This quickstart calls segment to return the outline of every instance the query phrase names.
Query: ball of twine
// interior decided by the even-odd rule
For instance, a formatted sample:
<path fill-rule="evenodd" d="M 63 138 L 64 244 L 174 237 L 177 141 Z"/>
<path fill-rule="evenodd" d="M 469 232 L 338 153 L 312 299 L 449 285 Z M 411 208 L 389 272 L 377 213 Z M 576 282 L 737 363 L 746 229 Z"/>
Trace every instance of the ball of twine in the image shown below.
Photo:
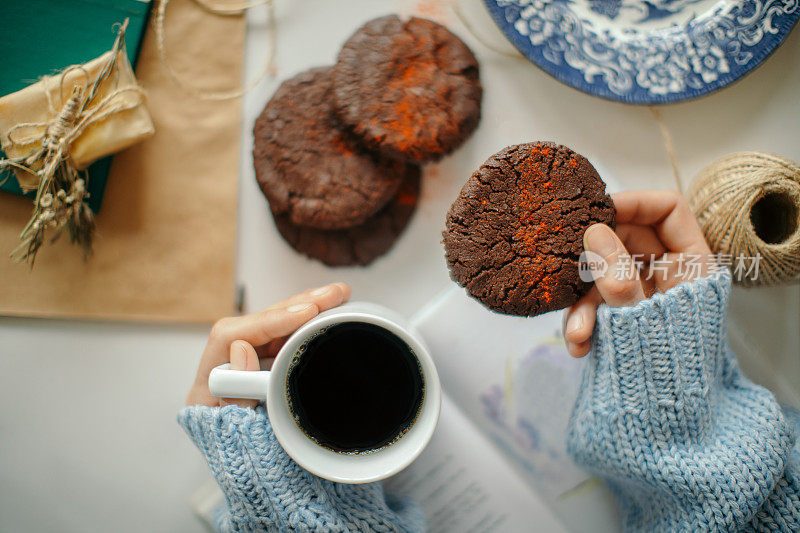
<path fill-rule="evenodd" d="M 800 282 L 800 166 L 794 162 L 776 155 L 759 152 L 740 152 L 723 157 L 701 171 L 690 186 L 687 196 L 713 254 L 730 254 L 734 260 L 738 257 L 760 257 L 757 277 L 749 276 L 733 276 L 736 283 L 747 286 L 764 286 Z"/>

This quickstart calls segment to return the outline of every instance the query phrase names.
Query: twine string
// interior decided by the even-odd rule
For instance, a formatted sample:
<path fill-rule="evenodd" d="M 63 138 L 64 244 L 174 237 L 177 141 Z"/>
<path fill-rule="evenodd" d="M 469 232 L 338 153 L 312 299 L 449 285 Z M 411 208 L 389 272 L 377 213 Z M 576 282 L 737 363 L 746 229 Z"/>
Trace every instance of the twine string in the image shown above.
<path fill-rule="evenodd" d="M 100 122 L 111 115 L 119 113 L 123 111 L 134 109 L 141 105 L 141 99 L 127 103 L 123 103 L 119 102 L 112 105 L 111 102 L 121 95 L 127 93 L 133 93 L 143 96 L 144 92 L 142 88 L 138 86 L 131 86 L 123 88 L 117 89 L 103 98 L 97 106 L 92 107 L 90 111 L 84 113 L 78 122 L 69 133 L 66 138 L 70 142 L 77 138 L 83 133 L 86 128 L 95 123 Z"/>
<path fill-rule="evenodd" d="M 220 3 L 207 0 L 194 0 L 194 2 L 210 13 L 222 16 L 229 16 L 240 15 L 245 11 L 254 7 L 267 6 L 267 25 L 269 44 L 266 58 L 259 73 L 256 77 L 239 88 L 234 90 L 216 91 L 197 87 L 192 82 L 185 79 L 183 74 L 174 69 L 168 58 L 165 32 L 166 18 L 166 11 L 169 0 L 159 0 L 154 22 L 157 47 L 161 64 L 175 84 L 194 97 L 206 100 L 221 101 L 239 98 L 257 86 L 261 81 L 272 69 L 277 47 L 276 29 L 273 0 L 257 0 L 232 3 Z"/>
<path fill-rule="evenodd" d="M 84 90 L 81 86 L 76 85 L 73 90 L 72 94 L 54 120 L 48 126 L 42 142 L 43 148 L 48 149 L 54 148 L 69 137 L 69 133 L 74 127 L 79 118 L 80 111 L 84 98 Z"/>
<path fill-rule="evenodd" d="M 52 120 L 40 122 L 25 122 L 14 125 L 6 135 L 11 146 L 23 146 L 42 141 L 42 147 L 36 152 L 27 157 L 25 162 L 29 165 L 46 150 L 61 142 L 65 143 L 64 151 L 69 152 L 69 144 L 81 135 L 88 127 L 105 119 L 111 115 L 138 107 L 142 104 L 144 93 L 143 89 L 137 85 L 123 88 L 118 88 L 118 78 L 114 82 L 114 89 L 95 104 L 97 92 L 114 72 L 119 53 L 125 53 L 124 35 L 128 23 L 127 18 L 120 28 L 109 59 L 103 66 L 95 81 L 91 83 L 90 76 L 83 65 L 74 65 L 66 68 L 59 75 L 59 97 L 63 103 L 59 108 L 53 100 L 46 83 L 41 85 L 51 114 L 56 117 Z M 70 97 L 64 100 L 63 96 L 68 73 L 81 71 L 85 78 L 85 85 L 75 82 Z M 126 103 L 119 101 L 118 96 L 133 92 L 141 97 Z M 36 129 L 42 131 L 17 138 L 19 132 L 26 129 Z"/>
<path fill-rule="evenodd" d="M 60 75 L 59 94 L 59 102 L 65 102 L 64 93 L 65 78 L 68 74 L 74 71 L 80 71 L 84 78 L 84 83 L 83 87 L 84 91 L 87 90 L 90 84 L 90 77 L 88 72 L 83 65 L 72 65 L 63 70 Z M 54 115 L 57 111 L 57 107 L 52 98 L 50 91 L 45 90 L 45 94 L 47 101 L 49 111 Z M 76 81 L 75 85 L 77 86 L 78 82 Z"/>
<path fill-rule="evenodd" d="M 86 255 L 91 254 L 91 244 L 94 227 L 94 216 L 86 201 L 88 194 L 86 187 L 88 175 L 78 170 L 71 153 L 72 143 L 89 127 L 117 113 L 138 107 L 144 103 L 144 91 L 137 85 L 119 88 L 118 58 L 125 55 L 125 33 L 128 23 L 127 19 L 119 26 L 116 40 L 108 58 L 100 64 L 100 72 L 93 81 L 84 66 L 70 66 L 61 72 L 57 91 L 48 80 L 41 83 L 51 119 L 46 121 L 18 123 L 6 134 L 10 144 L 17 147 L 42 142 L 30 155 L 0 160 L 0 168 L 11 168 L 39 178 L 36 189 L 33 214 L 20 234 L 20 244 L 9 254 L 16 262 L 27 261 L 32 268 L 38 251 L 44 243 L 45 233 L 49 228 L 60 230 L 54 239 L 63 233 L 68 234 L 71 241 L 82 246 Z M 84 75 L 84 79 L 73 80 L 70 96 L 64 99 L 67 76 L 77 70 Z M 126 101 L 120 96 L 133 93 L 139 97 Z M 25 129 L 36 128 L 37 132 L 22 135 Z M 101 96 L 101 91 L 108 88 L 108 94 Z M 20 179 L 20 185 L 25 189 L 25 185 Z M 54 102 L 57 94 L 60 101 Z"/>
<path fill-rule="evenodd" d="M 747 276 L 742 279 L 733 278 L 736 282 L 746 286 L 762 286 L 800 282 L 800 165 L 790 160 L 773 154 L 752 151 L 731 154 L 714 162 L 700 172 L 690 186 L 687 197 L 712 251 L 732 257 L 760 257 L 759 275 L 755 280 Z"/>
<path fill-rule="evenodd" d="M 683 192 L 683 186 L 677 162 L 677 157 L 672 136 L 664 121 L 660 110 L 653 106 L 647 106 L 658 126 L 661 133 L 665 149 L 667 153 L 672 171 L 676 187 L 679 192 Z"/>

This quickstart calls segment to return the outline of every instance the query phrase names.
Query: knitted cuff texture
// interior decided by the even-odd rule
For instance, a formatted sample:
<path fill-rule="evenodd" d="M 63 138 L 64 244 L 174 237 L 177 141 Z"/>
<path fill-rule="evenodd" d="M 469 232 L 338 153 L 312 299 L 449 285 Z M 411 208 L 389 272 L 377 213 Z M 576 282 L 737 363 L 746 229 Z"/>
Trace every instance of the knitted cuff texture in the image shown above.
<path fill-rule="evenodd" d="M 568 449 L 578 464 L 606 479 L 620 502 L 626 529 L 643 531 L 710 530 L 738 530 L 748 525 L 769 503 L 776 488 L 780 488 L 795 439 L 795 428 L 787 422 L 772 393 L 748 380 L 739 369 L 726 341 L 726 310 L 731 288 L 730 272 L 726 271 L 685 283 L 629 307 L 611 308 L 604 304 L 600 306 L 590 352 L 568 434 Z"/>
<path fill-rule="evenodd" d="M 386 496 L 380 483 L 349 485 L 324 480 L 304 470 L 291 459 L 277 442 L 263 406 L 252 409 L 232 405 L 223 407 L 196 406 L 184 408 L 178 415 L 178 421 L 205 458 L 227 500 L 228 509 L 218 527 L 224 531 L 300 531 L 339 532 L 376 531 L 380 532 L 419 531 L 423 530 L 423 520 L 418 508 L 409 499 Z"/>

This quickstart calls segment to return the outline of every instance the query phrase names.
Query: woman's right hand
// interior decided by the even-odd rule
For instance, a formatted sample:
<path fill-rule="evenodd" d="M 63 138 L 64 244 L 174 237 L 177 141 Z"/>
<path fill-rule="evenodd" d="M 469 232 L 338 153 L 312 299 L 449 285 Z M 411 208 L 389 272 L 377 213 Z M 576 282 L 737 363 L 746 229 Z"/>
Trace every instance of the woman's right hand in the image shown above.
<path fill-rule="evenodd" d="M 630 191 L 613 195 L 616 211 L 616 233 L 604 224 L 591 225 L 584 234 L 584 248 L 603 257 L 609 267 L 602 276 L 596 274 L 594 287 L 576 303 L 567 310 L 565 318 L 564 335 L 569 353 L 575 357 L 581 357 L 589 353 L 598 305 L 603 302 L 613 307 L 631 306 L 657 292 L 663 292 L 679 284 L 707 275 L 712 257 L 702 232 L 686 200 L 678 191 Z M 639 257 L 643 258 L 639 269 L 635 267 Z"/>

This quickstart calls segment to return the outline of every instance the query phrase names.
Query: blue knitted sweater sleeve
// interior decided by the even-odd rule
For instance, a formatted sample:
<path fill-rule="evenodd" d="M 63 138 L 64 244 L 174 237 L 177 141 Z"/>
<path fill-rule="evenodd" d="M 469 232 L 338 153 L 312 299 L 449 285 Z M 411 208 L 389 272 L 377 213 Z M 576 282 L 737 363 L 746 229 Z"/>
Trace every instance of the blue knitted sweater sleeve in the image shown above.
<path fill-rule="evenodd" d="M 800 531 L 800 450 L 796 446 L 798 419 L 796 412 L 783 412 L 770 392 L 747 379 L 740 370 L 726 340 L 726 311 L 730 290 L 730 274 L 726 271 L 675 287 L 631 307 L 613 308 L 601 304 L 581 390 L 570 424 L 567 448 L 578 463 L 606 480 L 620 504 L 626 531 Z"/>
<path fill-rule="evenodd" d="M 414 532 L 424 530 L 423 518 L 417 506 L 410 500 L 385 494 L 380 483 L 349 485 L 324 480 L 309 473 L 297 465 L 285 452 L 277 442 L 263 406 L 253 410 L 232 405 L 224 407 L 195 406 L 185 408 L 178 414 L 178 421 L 204 456 L 227 500 L 227 510 L 218 516 L 217 528 L 223 532 L 290 531 L 336 532 Z"/>

